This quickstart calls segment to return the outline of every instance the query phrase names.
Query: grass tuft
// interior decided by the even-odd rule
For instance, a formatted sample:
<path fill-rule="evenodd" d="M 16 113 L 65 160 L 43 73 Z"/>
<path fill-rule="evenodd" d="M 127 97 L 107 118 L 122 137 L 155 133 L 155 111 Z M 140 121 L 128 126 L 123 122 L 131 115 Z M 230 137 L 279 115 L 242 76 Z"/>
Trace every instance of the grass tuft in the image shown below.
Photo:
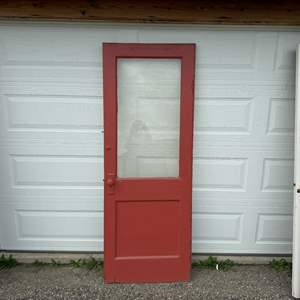
<path fill-rule="evenodd" d="M 77 259 L 79 260 L 72 260 L 70 261 L 70 265 L 75 268 L 79 268 L 82 267 L 82 259 Z"/>
<path fill-rule="evenodd" d="M 44 266 L 47 266 L 51 264 L 52 263 L 36 260 L 31 264 L 38 267 Z"/>
<path fill-rule="evenodd" d="M 209 256 L 207 259 L 203 260 L 194 260 L 192 263 L 192 267 L 195 268 L 202 268 L 215 269 L 224 271 L 228 271 L 230 269 L 235 265 L 234 261 L 230 260 L 231 259 L 221 260 L 220 261 L 215 257 Z"/>
<path fill-rule="evenodd" d="M 56 261 L 55 259 L 51 259 L 51 265 L 55 267 L 61 266 L 66 265 L 60 262 L 62 261 Z"/>
<path fill-rule="evenodd" d="M 68 264 L 61 263 L 60 261 L 56 261 L 55 259 L 51 259 L 51 261 L 49 262 L 42 261 L 36 260 L 31 264 L 38 267 L 51 266 L 56 267 L 68 265 Z"/>
<path fill-rule="evenodd" d="M 274 270 L 279 271 L 292 270 L 292 263 L 287 261 L 286 259 L 278 259 L 280 260 L 273 259 L 270 263 L 271 268 L 276 269 Z"/>
<path fill-rule="evenodd" d="M 6 257 L 3 253 L 0 258 L 0 270 L 3 269 L 7 269 L 17 266 L 18 264 L 17 260 L 15 258 L 14 259 L 12 255 L 7 256 Z"/>
<path fill-rule="evenodd" d="M 85 259 L 71 260 L 70 265 L 76 268 L 85 268 L 89 270 L 98 270 L 102 268 L 103 267 L 103 263 L 102 259 L 98 259 L 93 257 L 89 257 L 91 258 Z"/>
<path fill-rule="evenodd" d="M 56 261 L 58 260 L 51 259 L 51 262 L 47 262 L 36 260 L 34 261 L 32 265 L 40 267 L 47 266 L 59 267 L 60 266 L 71 266 L 75 268 L 85 268 L 89 270 L 100 270 L 103 266 L 103 262 L 100 258 L 98 259 L 93 257 L 89 257 L 91 258 L 85 259 L 72 260 L 68 263 L 63 263 L 60 261 Z"/>

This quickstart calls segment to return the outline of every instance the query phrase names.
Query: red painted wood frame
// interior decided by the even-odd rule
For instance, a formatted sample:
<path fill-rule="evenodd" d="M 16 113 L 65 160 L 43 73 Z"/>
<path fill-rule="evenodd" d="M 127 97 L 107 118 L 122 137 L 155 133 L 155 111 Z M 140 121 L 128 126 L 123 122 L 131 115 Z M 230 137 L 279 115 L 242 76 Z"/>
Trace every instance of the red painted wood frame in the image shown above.
<path fill-rule="evenodd" d="M 195 54 L 195 44 L 135 44 L 103 43 L 104 130 L 104 282 L 161 282 L 186 281 L 190 279 L 191 257 L 191 226 L 193 127 L 194 92 Z M 181 59 L 180 106 L 179 176 L 172 178 L 117 178 L 117 115 L 118 111 L 117 84 L 117 58 Z M 147 249 L 141 252 L 140 248 Z"/>

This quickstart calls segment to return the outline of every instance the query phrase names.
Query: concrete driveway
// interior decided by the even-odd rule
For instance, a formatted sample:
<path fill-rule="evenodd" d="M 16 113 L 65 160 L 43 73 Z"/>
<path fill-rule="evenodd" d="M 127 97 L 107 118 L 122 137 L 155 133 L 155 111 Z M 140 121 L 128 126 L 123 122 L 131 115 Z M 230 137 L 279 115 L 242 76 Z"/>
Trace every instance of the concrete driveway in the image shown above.
<path fill-rule="evenodd" d="M 284 271 L 278 272 L 268 266 L 236 266 L 232 269 L 226 272 L 206 269 L 193 269 L 191 282 L 185 283 L 161 284 L 143 284 L 139 285 L 133 284 L 116 284 L 104 285 L 103 282 L 101 271 L 91 271 L 81 268 L 73 268 L 69 266 L 44 266 L 40 267 L 29 265 L 22 265 L 11 269 L 0 271 L 0 299 L 23 299 L 102 299 L 110 300 L 143 299 L 218 299 L 292 299 L 291 294 L 291 276 L 290 271 Z"/>

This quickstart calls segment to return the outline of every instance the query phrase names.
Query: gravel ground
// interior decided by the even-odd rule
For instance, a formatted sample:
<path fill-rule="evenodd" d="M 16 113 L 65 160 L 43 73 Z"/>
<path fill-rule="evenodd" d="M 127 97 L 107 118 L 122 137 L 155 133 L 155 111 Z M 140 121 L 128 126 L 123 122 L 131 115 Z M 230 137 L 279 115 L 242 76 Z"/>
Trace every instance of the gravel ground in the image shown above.
<path fill-rule="evenodd" d="M 272 269 L 268 266 L 237 266 L 227 272 L 203 269 L 193 269 L 191 282 L 184 283 L 162 284 L 114 284 L 104 285 L 100 271 L 88 271 L 82 268 L 78 269 L 70 267 L 39 267 L 27 265 L 22 265 L 9 270 L 4 270 L 0 271 L 0 299 L 44 299 L 107 299 L 105 300 L 148 299 L 226 299 L 292 299 L 291 294 L 291 275 L 289 271 L 284 271 L 278 272 Z"/>

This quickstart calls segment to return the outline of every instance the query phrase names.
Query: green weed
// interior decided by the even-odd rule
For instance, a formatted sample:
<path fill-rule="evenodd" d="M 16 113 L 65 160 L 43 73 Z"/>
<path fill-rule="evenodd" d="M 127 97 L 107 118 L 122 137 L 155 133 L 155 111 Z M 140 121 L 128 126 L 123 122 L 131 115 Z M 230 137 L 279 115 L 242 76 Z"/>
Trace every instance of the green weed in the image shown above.
<path fill-rule="evenodd" d="M 228 271 L 230 269 L 235 265 L 234 261 L 233 261 L 229 259 L 217 261 L 219 260 L 215 257 L 209 256 L 207 259 L 203 260 L 196 260 L 192 262 L 192 267 L 195 268 L 202 268 L 215 269 L 224 271 Z"/>
<path fill-rule="evenodd" d="M 278 260 L 274 259 L 270 262 L 270 266 L 277 271 L 291 270 L 292 268 L 292 263 L 287 261 L 286 259 L 280 259 Z"/>
<path fill-rule="evenodd" d="M 12 257 L 14 256 L 11 255 L 7 256 L 6 257 L 3 253 L 0 258 L 0 269 L 10 268 L 14 267 L 19 264 L 18 263 L 16 259 Z"/>
<path fill-rule="evenodd" d="M 56 259 L 51 259 L 51 265 L 56 267 L 64 265 L 67 265 L 62 263 L 59 261 L 54 260 Z"/>
<path fill-rule="evenodd" d="M 72 260 L 68 263 L 63 263 L 60 261 L 56 261 L 58 260 L 51 259 L 51 262 L 47 262 L 36 260 L 33 263 L 34 266 L 40 266 L 38 267 L 45 266 L 52 266 L 56 267 L 63 266 L 71 266 L 75 268 L 85 268 L 89 270 L 102 268 L 103 264 L 103 262 L 101 259 L 97 259 L 93 257 L 89 257 L 91 258 L 85 259 Z"/>
<path fill-rule="evenodd" d="M 72 260 L 70 261 L 70 265 L 75 268 L 79 268 L 82 267 L 82 259 L 77 259 L 79 260 Z"/>
<path fill-rule="evenodd" d="M 67 265 L 67 264 L 62 263 L 59 261 L 54 260 L 56 259 L 51 259 L 51 261 L 49 262 L 42 261 L 36 260 L 31 264 L 38 267 L 48 266 L 50 266 L 57 267 Z"/>
<path fill-rule="evenodd" d="M 52 263 L 36 260 L 32 263 L 34 266 L 40 267 L 43 266 L 47 266 L 51 264 Z"/>
<path fill-rule="evenodd" d="M 91 258 L 85 259 L 72 260 L 70 264 L 74 267 L 78 268 L 82 267 L 87 269 L 90 270 L 96 269 L 97 270 L 103 267 L 103 263 L 102 259 L 98 259 L 93 257 L 89 257 Z"/>

